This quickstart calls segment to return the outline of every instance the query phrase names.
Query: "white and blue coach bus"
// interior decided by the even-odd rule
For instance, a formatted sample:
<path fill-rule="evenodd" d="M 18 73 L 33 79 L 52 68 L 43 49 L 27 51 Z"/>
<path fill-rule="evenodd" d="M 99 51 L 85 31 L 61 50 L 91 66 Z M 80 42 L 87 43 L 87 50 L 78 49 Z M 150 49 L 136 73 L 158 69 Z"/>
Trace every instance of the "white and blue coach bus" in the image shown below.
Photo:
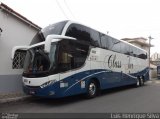
<path fill-rule="evenodd" d="M 26 56 L 24 63 L 23 82 L 23 89 L 26 94 L 43 97 L 53 98 L 57 98 L 74 95 L 81 94 L 86 94 L 86 96 L 90 98 L 95 97 L 100 90 L 116 87 L 128 85 L 132 85 L 140 86 L 144 85 L 145 81 L 149 80 L 149 70 L 148 65 L 147 52 L 133 45 L 121 40 L 118 40 L 95 30 L 91 28 L 85 26 L 71 21 L 64 21 L 49 26 L 43 29 L 35 35 L 30 45 L 31 46 L 17 46 L 13 48 L 12 53 L 12 59 L 16 50 L 22 49 L 27 51 Z"/>

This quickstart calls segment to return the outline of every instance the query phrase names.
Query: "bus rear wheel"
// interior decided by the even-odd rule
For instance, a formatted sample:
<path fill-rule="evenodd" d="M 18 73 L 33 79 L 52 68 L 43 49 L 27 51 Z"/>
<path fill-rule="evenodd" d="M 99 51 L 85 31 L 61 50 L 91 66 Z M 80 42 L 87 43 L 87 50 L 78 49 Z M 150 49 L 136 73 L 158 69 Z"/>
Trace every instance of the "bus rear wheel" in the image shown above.
<path fill-rule="evenodd" d="M 144 86 L 145 84 L 145 80 L 143 75 L 141 78 L 141 86 Z"/>
<path fill-rule="evenodd" d="M 142 75 L 142 77 L 138 76 L 137 79 L 136 87 L 139 87 L 144 85 L 144 79 Z"/>
<path fill-rule="evenodd" d="M 91 81 L 88 85 L 87 89 L 87 93 L 86 97 L 89 98 L 93 98 L 97 96 L 98 91 L 98 87 L 96 81 L 92 80 Z"/>

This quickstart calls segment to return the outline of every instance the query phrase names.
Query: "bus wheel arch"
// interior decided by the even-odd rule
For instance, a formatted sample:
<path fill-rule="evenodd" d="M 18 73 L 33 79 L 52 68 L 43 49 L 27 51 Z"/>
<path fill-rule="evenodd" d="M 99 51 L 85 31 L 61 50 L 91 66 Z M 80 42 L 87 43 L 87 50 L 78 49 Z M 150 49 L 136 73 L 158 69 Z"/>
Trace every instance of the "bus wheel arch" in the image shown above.
<path fill-rule="evenodd" d="M 101 86 L 100 88 L 100 83 L 98 79 L 97 78 L 93 78 L 90 80 L 94 80 L 96 82 L 98 90 L 100 90 Z"/>

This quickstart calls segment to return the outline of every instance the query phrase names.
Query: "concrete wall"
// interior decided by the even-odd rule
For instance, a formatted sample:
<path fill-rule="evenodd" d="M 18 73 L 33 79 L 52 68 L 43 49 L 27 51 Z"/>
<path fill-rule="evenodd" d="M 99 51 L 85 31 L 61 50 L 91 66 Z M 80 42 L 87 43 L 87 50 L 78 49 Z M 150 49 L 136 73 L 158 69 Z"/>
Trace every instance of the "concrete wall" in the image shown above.
<path fill-rule="evenodd" d="M 20 75 L 14 74 L 16 75 L 0 75 L 0 95 L 12 94 L 13 92 L 13 94 L 15 93 L 18 94 L 16 93 L 20 94 L 18 93 L 23 93 L 22 88 L 22 80 L 21 82 L 22 76 Z"/>
<path fill-rule="evenodd" d="M 16 17 L 0 9 L 0 27 L 1 27 L 3 31 L 0 37 L 0 94 L 3 93 L 18 92 L 22 92 L 21 78 L 22 70 L 23 69 L 12 69 L 11 51 L 14 46 L 21 45 L 29 45 L 31 40 L 35 34 L 36 34 L 37 30 L 24 22 Z"/>

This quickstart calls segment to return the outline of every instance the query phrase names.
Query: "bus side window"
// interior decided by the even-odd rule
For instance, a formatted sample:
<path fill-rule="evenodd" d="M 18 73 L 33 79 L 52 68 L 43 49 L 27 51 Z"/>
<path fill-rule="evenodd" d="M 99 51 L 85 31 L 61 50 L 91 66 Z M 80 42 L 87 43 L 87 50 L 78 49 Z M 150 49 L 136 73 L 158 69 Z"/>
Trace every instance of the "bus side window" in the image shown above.
<path fill-rule="evenodd" d="M 100 34 L 101 42 L 101 47 L 105 49 L 108 49 L 108 45 L 107 41 L 108 41 L 107 37 L 103 34 Z"/>
<path fill-rule="evenodd" d="M 65 42 L 62 44 L 61 45 L 59 54 L 58 65 L 60 71 L 66 71 L 78 68 L 82 66 L 84 65 L 82 64 L 84 64 L 88 54 L 89 46 L 87 45 L 82 44 L 71 41 L 67 43 Z"/>
<path fill-rule="evenodd" d="M 88 54 L 89 46 L 88 45 L 84 45 L 76 43 L 75 46 L 74 60 L 74 68 L 79 68 L 80 67 L 84 64 Z"/>
<path fill-rule="evenodd" d="M 63 42 L 60 47 L 59 57 L 58 55 L 59 59 L 58 57 L 58 66 L 59 70 L 63 72 L 64 71 L 70 70 L 71 69 L 70 64 L 72 55 L 70 53 L 70 48 L 68 46 L 68 42 Z"/>
<path fill-rule="evenodd" d="M 65 35 L 68 36 L 73 37 L 77 39 L 83 41 L 91 43 L 89 42 L 91 42 L 91 38 L 90 29 L 88 27 L 77 24 L 71 24 L 67 30 Z"/>

